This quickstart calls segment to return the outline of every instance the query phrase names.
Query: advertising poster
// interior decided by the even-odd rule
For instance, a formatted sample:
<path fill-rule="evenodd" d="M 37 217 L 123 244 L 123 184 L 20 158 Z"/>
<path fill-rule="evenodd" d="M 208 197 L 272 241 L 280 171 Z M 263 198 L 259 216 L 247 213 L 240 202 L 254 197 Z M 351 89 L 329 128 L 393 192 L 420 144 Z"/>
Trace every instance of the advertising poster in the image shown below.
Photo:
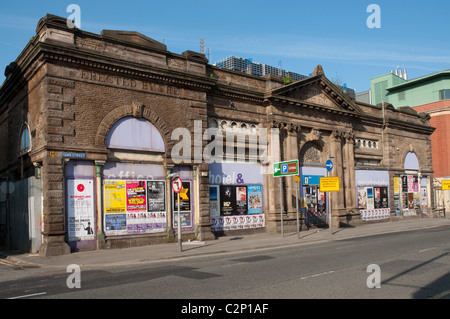
<path fill-rule="evenodd" d="M 95 239 L 94 230 L 94 209 L 93 186 L 93 180 L 68 180 L 67 184 L 68 190 L 67 189 L 68 203 L 68 231 L 69 241 L 91 240 Z"/>
<path fill-rule="evenodd" d="M 248 214 L 250 215 L 261 214 L 263 213 L 262 202 L 262 186 L 260 185 L 249 185 L 250 186 L 247 186 L 248 195 L 247 193 L 248 201 Z"/>
<path fill-rule="evenodd" d="M 125 181 L 105 181 L 104 185 L 105 211 L 106 214 L 111 214 L 126 213 L 126 191 L 125 187 L 126 187 Z"/>
<path fill-rule="evenodd" d="M 128 181 L 126 183 L 127 205 L 127 212 L 146 212 L 147 208 L 146 201 L 146 196 L 145 181 Z"/>
<path fill-rule="evenodd" d="M 366 192 L 367 196 L 366 205 L 368 210 L 374 209 L 374 199 L 373 188 L 371 187 L 366 187 Z"/>
<path fill-rule="evenodd" d="M 361 187 L 359 188 L 358 189 L 358 201 L 359 209 L 366 209 L 367 196 L 366 189 Z"/>
<path fill-rule="evenodd" d="M 408 193 L 413 193 L 414 191 L 414 176 L 410 175 L 407 176 L 408 189 Z"/>
<path fill-rule="evenodd" d="M 181 224 L 183 228 L 190 228 L 193 226 L 192 222 L 191 199 L 191 182 L 182 182 L 182 189 L 180 193 L 180 206 Z M 178 227 L 178 195 L 172 191 L 174 212 L 173 210 L 173 222 L 174 228 Z"/>
<path fill-rule="evenodd" d="M 221 216 L 229 216 L 234 215 L 234 205 L 236 201 L 235 196 L 235 192 L 233 191 L 234 187 L 232 186 L 222 186 L 220 187 L 221 191 L 220 193 L 221 205 Z"/>
<path fill-rule="evenodd" d="M 220 215 L 220 200 L 219 196 L 220 188 L 219 186 L 210 186 L 210 217 L 219 217 Z"/>
<path fill-rule="evenodd" d="M 105 215 L 105 228 L 106 232 L 115 233 L 115 234 L 126 233 L 127 227 L 127 218 L 126 214 L 109 214 Z"/>
<path fill-rule="evenodd" d="M 238 215 L 247 215 L 247 187 L 243 186 L 239 186 L 237 187 L 236 188 L 236 211 Z"/>
<path fill-rule="evenodd" d="M 386 187 L 381 187 L 380 190 L 381 204 L 381 208 L 388 208 L 388 188 Z"/>
<path fill-rule="evenodd" d="M 166 197 L 165 192 L 166 186 L 165 181 L 118 181 L 106 180 L 104 184 L 105 217 L 104 215 L 105 230 L 108 235 L 122 235 L 161 232 L 166 230 L 167 226 Z"/>
<path fill-rule="evenodd" d="M 400 181 L 398 176 L 394 176 L 393 178 L 394 194 L 399 194 L 400 192 Z"/>
<path fill-rule="evenodd" d="M 148 207 L 147 212 L 166 212 L 165 194 L 166 188 L 166 183 L 163 181 L 147 181 L 147 201 Z"/>
<path fill-rule="evenodd" d="M 375 187 L 374 190 L 374 194 L 375 208 L 381 208 L 381 191 L 379 187 Z"/>

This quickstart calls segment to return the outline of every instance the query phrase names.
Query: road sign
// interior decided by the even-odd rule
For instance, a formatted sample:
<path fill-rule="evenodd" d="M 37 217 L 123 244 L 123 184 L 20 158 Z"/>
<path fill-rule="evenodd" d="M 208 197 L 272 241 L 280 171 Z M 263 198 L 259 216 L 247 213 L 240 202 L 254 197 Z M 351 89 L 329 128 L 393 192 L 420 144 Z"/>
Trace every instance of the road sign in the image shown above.
<path fill-rule="evenodd" d="M 295 161 L 290 161 L 278 163 L 273 164 L 274 171 L 273 169 L 273 176 L 276 177 L 282 177 L 287 176 L 298 175 L 299 173 L 299 161 L 297 160 L 293 160 Z"/>
<path fill-rule="evenodd" d="M 324 178 L 320 178 L 320 191 L 323 192 L 339 192 L 340 190 L 340 182 L 339 177 L 322 177 Z"/>
<path fill-rule="evenodd" d="M 450 190 L 450 180 L 443 180 L 442 183 L 442 190 Z"/>
<path fill-rule="evenodd" d="M 181 192 L 182 188 L 182 180 L 178 177 L 176 177 L 172 182 L 172 188 L 174 192 L 174 193 L 179 194 Z"/>
<path fill-rule="evenodd" d="M 333 170 L 334 166 L 333 162 L 331 160 L 327 160 L 326 165 L 327 171 L 331 172 Z"/>

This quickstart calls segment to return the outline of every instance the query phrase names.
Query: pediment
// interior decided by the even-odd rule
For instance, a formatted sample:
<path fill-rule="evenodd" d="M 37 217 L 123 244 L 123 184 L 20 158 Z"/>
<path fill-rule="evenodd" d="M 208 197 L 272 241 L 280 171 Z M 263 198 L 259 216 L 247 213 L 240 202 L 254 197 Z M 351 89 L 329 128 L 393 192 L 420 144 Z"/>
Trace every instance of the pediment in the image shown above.
<path fill-rule="evenodd" d="M 362 111 L 348 95 L 341 91 L 322 74 L 278 88 L 272 91 L 272 96 L 281 99 L 285 98 L 295 102 L 310 104 L 315 106 L 319 106 L 331 109 L 342 110 L 358 113 L 362 113 Z"/>
<path fill-rule="evenodd" d="M 142 46 L 151 49 L 155 49 L 163 51 L 166 51 L 167 49 L 166 45 L 144 35 L 138 32 L 132 31 L 108 30 L 103 30 L 101 33 L 102 37 L 126 42 Z"/>

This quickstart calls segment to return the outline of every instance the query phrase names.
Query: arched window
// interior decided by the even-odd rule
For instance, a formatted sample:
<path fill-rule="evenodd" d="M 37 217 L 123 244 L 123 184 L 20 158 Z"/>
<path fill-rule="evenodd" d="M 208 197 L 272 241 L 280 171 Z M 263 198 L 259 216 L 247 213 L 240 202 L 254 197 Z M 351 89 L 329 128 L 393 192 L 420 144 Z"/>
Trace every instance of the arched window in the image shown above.
<path fill-rule="evenodd" d="M 106 146 L 111 149 L 131 150 L 161 153 L 165 153 L 165 146 L 163 138 L 156 127 L 148 121 L 144 119 L 140 119 L 132 117 L 127 117 L 118 121 L 111 129 L 107 137 Z"/>
<path fill-rule="evenodd" d="M 25 123 L 22 127 L 20 135 L 19 150 L 19 155 L 23 155 L 27 153 L 31 150 L 31 141 L 28 127 Z"/>
<path fill-rule="evenodd" d="M 419 169 L 419 162 L 417 157 L 415 153 L 413 152 L 409 152 L 406 156 L 404 162 L 404 169 L 407 170 L 414 170 L 418 171 Z"/>

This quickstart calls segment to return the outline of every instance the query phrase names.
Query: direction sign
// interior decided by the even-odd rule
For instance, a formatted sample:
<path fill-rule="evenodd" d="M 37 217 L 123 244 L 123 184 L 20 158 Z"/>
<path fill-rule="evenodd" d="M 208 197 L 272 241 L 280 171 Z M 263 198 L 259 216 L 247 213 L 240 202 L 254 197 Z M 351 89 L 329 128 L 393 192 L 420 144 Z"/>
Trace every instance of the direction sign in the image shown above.
<path fill-rule="evenodd" d="M 172 182 L 172 188 L 174 192 L 174 193 L 179 194 L 181 192 L 182 188 L 182 180 L 178 177 L 176 177 Z"/>
<path fill-rule="evenodd" d="M 274 171 L 273 169 L 273 176 L 276 177 L 282 177 L 287 176 L 298 175 L 299 173 L 299 161 L 297 160 L 293 160 L 295 161 L 290 161 L 278 163 L 273 164 Z"/>
<path fill-rule="evenodd" d="M 333 162 L 331 160 L 327 160 L 326 165 L 327 171 L 331 172 L 333 170 L 334 166 Z"/>
<path fill-rule="evenodd" d="M 442 190 L 450 190 L 450 180 L 442 180 Z"/>
<path fill-rule="evenodd" d="M 340 190 L 340 182 L 339 177 L 324 177 L 320 178 L 320 191 L 323 192 L 339 192 Z"/>

